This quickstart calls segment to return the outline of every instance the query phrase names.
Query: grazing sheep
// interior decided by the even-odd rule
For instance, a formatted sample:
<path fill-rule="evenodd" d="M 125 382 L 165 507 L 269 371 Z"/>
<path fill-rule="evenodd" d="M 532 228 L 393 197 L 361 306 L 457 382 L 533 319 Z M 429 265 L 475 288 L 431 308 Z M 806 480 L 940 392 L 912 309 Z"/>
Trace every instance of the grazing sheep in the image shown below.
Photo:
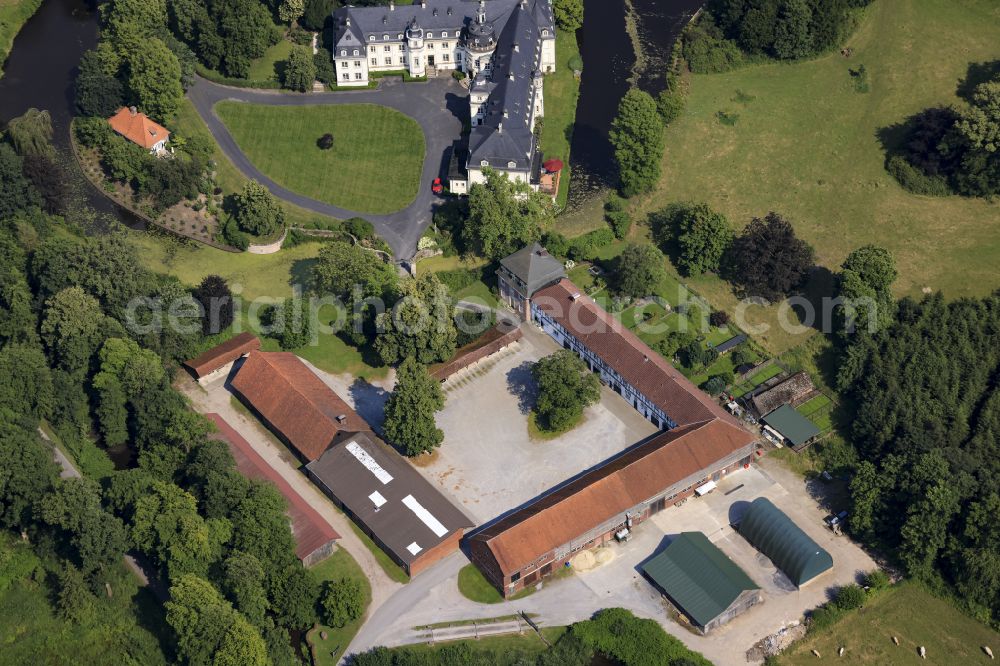
<path fill-rule="evenodd" d="M 923 659 L 926 659 L 926 650 L 924 646 L 920 646 L 918 649 L 919 656 Z"/>
<path fill-rule="evenodd" d="M 842 657 L 844 655 L 845 649 L 843 646 L 840 646 L 838 652 L 838 656 Z"/>
<path fill-rule="evenodd" d="M 995 658 L 993 653 L 990 647 L 988 646 L 982 646 L 983 651 L 991 660 Z"/>
<path fill-rule="evenodd" d="M 811 651 L 817 658 L 821 658 L 821 656 L 820 652 L 815 649 L 812 649 Z"/>
<path fill-rule="evenodd" d="M 892 636 L 891 638 L 893 642 L 896 646 L 899 646 L 899 640 L 896 636 Z"/>

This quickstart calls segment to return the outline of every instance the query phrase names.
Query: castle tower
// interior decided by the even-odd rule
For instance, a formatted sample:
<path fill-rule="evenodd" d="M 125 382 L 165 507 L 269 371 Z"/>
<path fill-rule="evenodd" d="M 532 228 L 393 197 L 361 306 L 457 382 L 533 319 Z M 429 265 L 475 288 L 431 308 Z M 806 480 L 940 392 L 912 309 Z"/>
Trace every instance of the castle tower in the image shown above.
<path fill-rule="evenodd" d="M 426 70 L 426 62 L 424 42 L 424 31 L 419 25 L 415 17 L 406 29 L 407 49 L 407 56 L 408 68 L 411 75 L 415 77 L 425 76 Z"/>

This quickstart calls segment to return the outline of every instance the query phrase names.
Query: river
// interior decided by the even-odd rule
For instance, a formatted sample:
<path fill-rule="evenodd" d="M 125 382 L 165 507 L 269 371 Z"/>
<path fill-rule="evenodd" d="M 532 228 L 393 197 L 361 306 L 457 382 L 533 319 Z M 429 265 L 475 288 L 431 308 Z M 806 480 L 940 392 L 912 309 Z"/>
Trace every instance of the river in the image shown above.
<path fill-rule="evenodd" d="M 6 122 L 33 107 L 48 110 L 52 118 L 55 145 L 65 154 L 69 154 L 69 129 L 74 110 L 73 89 L 77 66 L 82 54 L 96 45 L 98 33 L 97 15 L 92 6 L 81 0 L 45 0 L 37 12 L 24 25 L 14 41 L 0 80 L 0 121 Z M 79 173 L 79 191 L 84 193 L 87 203 L 96 211 L 112 215 L 133 228 L 144 228 L 143 222 L 92 188 Z"/>
<path fill-rule="evenodd" d="M 626 8 L 624 0 L 585 0 L 585 21 L 577 36 L 584 64 L 570 157 L 571 167 L 570 205 L 577 204 L 614 185 L 614 160 L 608 134 L 620 100 L 627 91 L 636 57 L 632 42 L 626 31 Z M 638 79 L 638 87 L 655 96 L 664 89 L 666 73 L 672 48 L 681 30 L 703 3 L 703 0 L 631 0 L 646 64 Z"/>

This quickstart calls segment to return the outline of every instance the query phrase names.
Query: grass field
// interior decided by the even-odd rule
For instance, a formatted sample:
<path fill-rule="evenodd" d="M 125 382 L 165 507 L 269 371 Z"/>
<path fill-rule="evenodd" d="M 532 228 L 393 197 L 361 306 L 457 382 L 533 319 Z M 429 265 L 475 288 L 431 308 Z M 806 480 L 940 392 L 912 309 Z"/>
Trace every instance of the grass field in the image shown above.
<path fill-rule="evenodd" d="M 374 105 L 335 105 L 291 107 L 222 102 L 214 108 L 247 156 L 258 168 L 284 187 L 314 199 L 364 213 L 389 213 L 405 208 L 417 194 L 425 148 L 422 130 L 414 120 L 394 110 Z M 329 150 L 321 150 L 315 143 L 325 132 L 335 135 L 335 146 Z"/>
<path fill-rule="evenodd" d="M 0 76 L 2 76 L 2 67 L 12 46 L 14 38 L 22 26 L 35 12 L 41 6 L 42 0 L 0 0 Z"/>
<path fill-rule="evenodd" d="M 254 81 L 274 80 L 279 81 L 278 69 L 286 61 L 294 46 L 292 42 L 287 39 L 281 39 L 278 43 L 268 48 L 262 57 L 252 61 L 247 79 Z"/>
<path fill-rule="evenodd" d="M 314 648 L 316 666 L 335 666 L 364 620 L 364 616 L 341 628 L 319 625 L 310 630 L 307 636 L 309 642 Z M 328 558 L 311 569 L 319 582 L 340 580 L 346 578 L 358 581 L 362 588 L 366 610 L 371 601 L 371 587 L 363 571 L 349 553 L 341 548 L 339 548 Z M 320 636 L 324 630 L 327 634 L 326 641 Z"/>
<path fill-rule="evenodd" d="M 915 584 L 903 583 L 883 592 L 862 609 L 848 614 L 833 626 L 814 635 L 808 635 L 777 660 L 781 666 L 794 666 L 819 662 L 811 652 L 814 648 L 826 659 L 833 658 L 837 663 L 888 666 L 911 664 L 984 664 L 992 662 L 981 650 L 981 646 L 991 646 L 995 652 L 1000 644 L 1000 634 L 966 616 L 948 602 L 934 596 Z M 917 653 L 918 646 L 926 647 L 927 659 L 922 661 Z M 836 658 L 839 646 L 845 646 L 844 658 Z M 901 643 L 897 648 L 891 640 L 892 635 L 898 637 Z"/>
<path fill-rule="evenodd" d="M 198 134 L 206 135 L 215 147 L 212 158 L 215 163 L 216 182 L 226 195 L 238 192 L 248 180 L 220 150 L 191 102 L 185 98 L 181 102 L 173 129 L 182 136 L 191 136 Z M 334 218 L 312 212 L 287 202 L 281 201 L 286 223 L 291 226 L 308 227 L 317 222 L 327 226 Z"/>
<path fill-rule="evenodd" d="M 489 582 L 475 565 L 470 563 L 465 566 L 459 571 L 458 580 L 458 588 L 462 595 L 474 602 L 492 604 L 502 602 L 503 598 L 497 589 Z"/>
<path fill-rule="evenodd" d="M 879 131 L 926 107 L 959 103 L 955 90 L 971 63 L 1000 59 L 1000 5 L 994 0 L 899 0 L 875 2 L 865 13 L 857 31 L 846 43 L 854 51 L 849 59 L 836 52 L 815 60 L 792 64 L 763 64 L 724 74 L 691 76 L 686 112 L 667 130 L 667 146 L 659 189 L 642 204 L 646 212 L 678 200 L 705 201 L 726 214 L 736 228 L 774 209 L 791 219 L 800 235 L 815 247 L 819 263 L 835 271 L 850 251 L 869 242 L 884 245 L 894 253 L 901 273 L 896 286 L 898 294 L 919 294 L 923 288 L 942 289 L 948 297 L 985 294 L 998 287 L 996 267 L 1000 261 L 1000 203 L 956 197 L 937 198 L 909 195 L 886 173 Z M 719 306 L 735 305 L 727 285 L 711 279 L 694 279 L 692 285 Z M 856 91 L 848 69 L 866 66 L 871 84 L 867 95 Z M 762 340 L 775 352 L 797 343 L 774 332 Z M 718 121 L 720 111 L 738 117 L 731 127 Z M 756 316 L 774 321 L 777 313 L 756 308 Z"/>
<path fill-rule="evenodd" d="M 433 654 L 450 645 L 461 643 L 467 644 L 474 652 L 497 652 L 502 653 L 506 656 L 524 656 L 524 663 L 534 663 L 535 657 L 549 648 L 534 632 L 527 632 L 520 635 L 487 636 L 476 640 L 446 642 L 435 644 L 416 644 L 393 649 L 392 652 L 406 651 L 418 655 L 428 655 Z M 540 630 L 547 640 L 553 644 L 567 631 L 567 627 L 544 627 Z"/>
<path fill-rule="evenodd" d="M 563 161 L 565 166 L 562 172 L 557 200 L 559 206 L 564 208 L 568 196 L 570 177 L 569 161 L 571 137 L 575 120 L 580 83 L 567 64 L 572 57 L 580 54 L 575 34 L 559 29 L 556 38 L 556 68 L 554 72 L 546 75 L 543 81 L 544 87 L 543 91 L 545 108 L 540 148 L 546 160 L 555 158 Z"/>

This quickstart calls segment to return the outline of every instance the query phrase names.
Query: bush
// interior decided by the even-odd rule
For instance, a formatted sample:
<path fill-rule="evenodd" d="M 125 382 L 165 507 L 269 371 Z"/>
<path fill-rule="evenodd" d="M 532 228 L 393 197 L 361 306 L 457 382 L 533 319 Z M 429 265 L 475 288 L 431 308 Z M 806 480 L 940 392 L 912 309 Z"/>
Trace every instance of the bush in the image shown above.
<path fill-rule="evenodd" d="M 317 145 L 320 149 L 325 150 L 333 149 L 332 148 L 334 145 L 334 136 L 330 133 L 324 133 L 317 141 Z"/>
<path fill-rule="evenodd" d="M 886 166 L 887 171 L 895 178 L 904 189 L 915 194 L 935 196 L 946 196 L 952 193 L 951 189 L 945 177 L 940 175 L 934 176 L 929 176 L 911 164 L 902 155 L 894 155 L 888 159 Z"/>
<path fill-rule="evenodd" d="M 231 246 L 237 249 L 245 251 L 249 247 L 250 239 L 248 235 L 239 229 L 235 219 L 231 218 L 221 227 L 221 233 L 222 241 Z"/>
<path fill-rule="evenodd" d="M 606 212 L 621 212 L 626 210 L 627 206 L 626 200 L 616 193 L 612 192 L 608 196 L 603 207 Z"/>
<path fill-rule="evenodd" d="M 744 346 L 741 346 L 731 352 L 731 361 L 734 367 L 739 367 L 743 365 L 754 363 L 754 356 L 752 352 Z"/>
<path fill-rule="evenodd" d="M 104 118 L 96 117 L 88 117 L 84 118 L 76 118 L 73 123 L 74 134 L 78 142 L 82 145 L 89 148 L 99 148 L 105 145 L 112 133 L 111 129 L 107 122 Z"/>
<path fill-rule="evenodd" d="M 454 269 L 456 270 L 442 271 L 437 273 L 438 280 L 447 287 L 452 295 L 484 278 L 484 269 Z"/>
<path fill-rule="evenodd" d="M 663 121 L 664 125 L 668 125 L 679 117 L 685 105 L 685 99 L 680 87 L 680 81 L 678 76 L 674 73 L 667 74 L 667 88 L 661 92 L 657 99 L 657 109 Z"/>
<path fill-rule="evenodd" d="M 725 381 L 718 376 L 713 376 L 703 383 L 702 388 L 703 390 L 713 396 L 717 396 L 725 390 L 726 386 Z"/>
<path fill-rule="evenodd" d="M 738 45 L 733 41 L 725 39 L 700 25 L 694 25 L 685 34 L 682 52 L 690 70 L 695 73 L 719 73 L 729 71 L 738 67 L 744 63 L 744 56 Z"/>
<path fill-rule="evenodd" d="M 830 604 L 817 608 L 810 614 L 808 625 L 808 633 L 821 631 L 833 625 L 842 616 L 842 611 L 834 605 Z"/>
<path fill-rule="evenodd" d="M 452 71 L 452 76 L 455 80 L 460 81 L 464 80 L 467 76 L 465 72 L 460 70 L 456 69 Z"/>
<path fill-rule="evenodd" d="M 325 84 L 336 84 L 336 72 L 332 60 L 331 52 L 323 48 L 319 48 L 317 53 L 313 55 L 313 60 L 315 68 L 315 78 Z"/>
<path fill-rule="evenodd" d="M 714 311 L 710 314 L 709 321 L 712 327 L 721 327 L 726 325 L 729 321 L 729 315 L 724 311 Z"/>
<path fill-rule="evenodd" d="M 626 238 L 630 230 L 632 223 L 631 215 L 623 211 L 614 211 L 605 214 L 605 218 L 615 238 L 622 240 Z"/>
<path fill-rule="evenodd" d="M 542 235 L 541 243 L 552 255 L 565 258 L 568 254 L 570 249 L 570 241 L 561 233 L 554 231 L 548 231 Z"/>
<path fill-rule="evenodd" d="M 616 238 L 610 228 L 601 228 L 588 233 L 573 239 L 570 243 L 570 247 L 568 253 L 570 258 L 577 261 L 591 261 L 596 258 L 596 254 L 599 249 L 604 246 L 613 243 Z"/>
<path fill-rule="evenodd" d="M 864 604 L 866 598 L 866 594 L 863 588 L 856 584 L 850 584 L 842 587 L 838 590 L 836 598 L 836 606 L 841 610 L 846 611 L 861 608 Z"/>
<path fill-rule="evenodd" d="M 372 239 L 376 237 L 374 226 L 366 219 L 359 217 L 351 217 L 343 223 L 344 230 L 359 240 Z"/>
<path fill-rule="evenodd" d="M 582 72 L 584 64 L 582 58 L 579 54 L 575 54 L 568 60 L 567 65 L 572 71 L 577 72 Z"/>
<path fill-rule="evenodd" d="M 864 575 L 864 584 L 871 591 L 877 591 L 887 588 L 891 583 L 890 579 L 887 573 L 881 569 L 877 569 Z"/>
<path fill-rule="evenodd" d="M 297 25 L 295 25 L 288 31 L 288 37 L 294 44 L 302 46 L 312 46 L 312 32 L 308 31 Z"/>

